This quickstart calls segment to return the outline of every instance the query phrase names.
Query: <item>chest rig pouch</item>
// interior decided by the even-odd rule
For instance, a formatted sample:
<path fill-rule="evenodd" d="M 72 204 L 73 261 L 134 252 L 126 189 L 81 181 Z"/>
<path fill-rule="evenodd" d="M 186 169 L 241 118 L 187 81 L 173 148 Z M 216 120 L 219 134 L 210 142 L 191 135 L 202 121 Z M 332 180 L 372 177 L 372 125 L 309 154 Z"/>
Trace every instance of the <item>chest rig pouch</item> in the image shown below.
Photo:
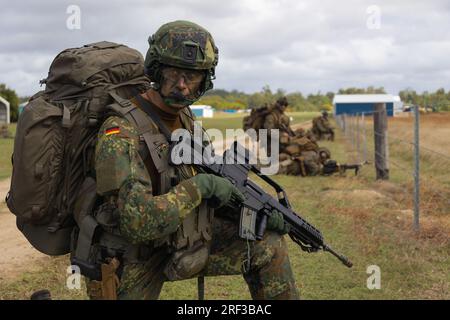
<path fill-rule="evenodd" d="M 184 164 L 178 165 L 171 165 L 169 160 L 170 154 L 170 133 L 158 116 L 151 111 L 152 106 L 148 102 L 139 96 L 135 97 L 141 108 L 126 100 L 117 96 L 113 98 L 119 103 L 109 106 L 113 111 L 122 115 L 137 129 L 139 136 L 139 153 L 145 164 L 151 178 L 154 196 L 165 194 L 174 186 L 180 182 L 194 176 L 196 172 L 193 166 Z M 202 201 L 201 205 L 186 216 L 176 233 L 154 241 L 153 247 L 166 246 L 171 256 L 164 270 L 165 274 L 170 281 L 190 278 L 199 273 L 205 266 L 208 261 L 210 241 L 212 237 L 212 223 L 215 211 L 207 206 L 206 201 Z M 184 127 L 192 133 L 192 115 L 186 107 L 181 114 L 181 121 Z"/>

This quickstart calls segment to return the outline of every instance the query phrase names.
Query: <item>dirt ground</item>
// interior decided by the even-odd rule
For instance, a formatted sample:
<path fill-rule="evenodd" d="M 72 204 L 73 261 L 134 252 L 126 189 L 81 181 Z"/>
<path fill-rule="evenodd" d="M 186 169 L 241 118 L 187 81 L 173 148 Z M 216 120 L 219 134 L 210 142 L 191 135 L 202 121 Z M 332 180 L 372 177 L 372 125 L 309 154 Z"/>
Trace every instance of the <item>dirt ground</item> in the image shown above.
<path fill-rule="evenodd" d="M 16 227 L 14 215 L 10 213 L 4 201 L 6 195 L 10 186 L 10 179 L 0 180 L 0 253 L 0 280 L 13 278 L 26 270 L 32 270 L 37 261 L 49 258 L 35 249 L 34 249 Z"/>

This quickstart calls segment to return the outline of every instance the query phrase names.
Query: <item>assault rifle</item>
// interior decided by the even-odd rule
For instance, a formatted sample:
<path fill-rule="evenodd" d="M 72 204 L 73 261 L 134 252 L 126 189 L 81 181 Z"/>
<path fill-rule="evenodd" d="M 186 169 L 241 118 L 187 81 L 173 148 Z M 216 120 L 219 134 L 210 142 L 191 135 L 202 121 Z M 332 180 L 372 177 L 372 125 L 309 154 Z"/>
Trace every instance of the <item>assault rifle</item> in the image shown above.
<path fill-rule="evenodd" d="M 260 172 L 258 168 L 250 163 L 250 152 L 235 141 L 230 148 L 224 152 L 222 162 L 214 161 L 215 156 L 205 160 L 204 146 L 196 143 L 196 139 L 188 134 L 188 142 L 182 138 L 176 143 L 172 143 L 170 149 L 170 162 L 176 153 L 184 160 L 182 148 L 175 153 L 173 149 L 185 143 L 195 152 L 200 150 L 201 154 L 196 158 L 201 160 L 198 165 L 195 160 L 186 164 L 197 164 L 200 170 L 208 173 L 217 175 L 227 179 L 245 195 L 246 199 L 241 205 L 241 211 L 239 231 L 239 236 L 244 239 L 251 240 L 261 240 L 265 233 L 268 217 L 273 213 L 274 209 L 282 213 L 285 222 L 290 225 L 289 237 L 306 252 L 315 252 L 321 250 L 329 252 L 339 259 L 344 265 L 350 268 L 353 264 L 349 259 L 333 250 L 330 246 L 325 243 L 321 232 L 293 211 L 285 192 L 276 182 Z M 170 132 L 148 102 L 139 95 L 135 96 L 140 104 L 147 107 L 143 109 L 154 121 L 168 141 L 172 141 Z M 254 173 L 273 188 L 276 192 L 278 200 L 274 198 L 248 177 L 250 172 Z M 213 156 L 213 152 L 205 154 Z"/>
<path fill-rule="evenodd" d="M 356 176 L 357 176 L 360 169 L 362 165 L 363 164 L 340 164 L 339 167 L 339 172 L 341 175 L 345 174 L 346 170 L 354 170 L 355 177 Z"/>
<path fill-rule="evenodd" d="M 274 209 L 282 213 L 286 223 L 290 225 L 290 230 L 289 235 L 293 241 L 299 245 L 305 252 L 314 252 L 321 250 L 329 252 L 339 259 L 346 267 L 352 267 L 352 263 L 349 259 L 333 250 L 329 245 L 325 243 L 321 232 L 295 212 L 293 210 L 290 204 L 286 193 L 279 184 L 262 173 L 256 166 L 249 164 L 250 155 L 249 151 L 235 141 L 231 147 L 225 151 L 222 162 L 209 164 L 203 163 L 198 165 L 204 172 L 223 177 L 230 181 L 245 195 L 246 199 L 242 204 L 241 211 L 239 231 L 239 236 L 244 239 L 251 240 L 261 240 L 265 232 L 268 218 Z M 266 192 L 257 184 L 248 177 L 251 171 L 274 189 L 277 195 L 278 200 Z"/>
<path fill-rule="evenodd" d="M 324 162 L 322 172 L 323 175 L 330 175 L 335 173 L 339 173 L 342 176 L 346 174 L 344 173 L 348 170 L 354 170 L 355 177 L 356 176 L 357 176 L 362 166 L 368 162 L 364 162 L 352 164 L 339 164 L 334 160 L 330 160 L 330 159 Z"/>

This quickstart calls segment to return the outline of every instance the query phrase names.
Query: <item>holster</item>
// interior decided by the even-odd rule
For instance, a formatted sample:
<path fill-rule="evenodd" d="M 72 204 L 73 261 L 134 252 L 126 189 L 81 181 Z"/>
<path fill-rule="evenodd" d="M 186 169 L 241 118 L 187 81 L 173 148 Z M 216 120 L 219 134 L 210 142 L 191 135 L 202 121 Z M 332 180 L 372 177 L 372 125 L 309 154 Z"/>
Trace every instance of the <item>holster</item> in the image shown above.
<path fill-rule="evenodd" d="M 108 262 L 101 265 L 101 281 L 91 280 L 87 283 L 87 287 L 90 298 L 94 300 L 117 300 L 117 289 L 120 283 L 116 272 L 119 267 L 120 263 L 116 258 L 111 258 Z"/>

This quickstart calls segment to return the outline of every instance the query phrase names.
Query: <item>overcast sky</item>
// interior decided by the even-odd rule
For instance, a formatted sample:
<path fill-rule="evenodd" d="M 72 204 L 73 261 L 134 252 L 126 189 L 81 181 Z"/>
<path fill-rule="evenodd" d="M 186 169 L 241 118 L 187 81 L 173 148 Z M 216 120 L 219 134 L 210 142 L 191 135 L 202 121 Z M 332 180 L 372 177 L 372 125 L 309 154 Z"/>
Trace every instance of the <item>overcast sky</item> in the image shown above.
<path fill-rule="evenodd" d="M 347 1 L 249 0 L 206 1 L 190 0 L 67 1 L 63 0 L 11 1 L 0 0 L 0 83 L 5 83 L 21 95 L 29 95 L 39 89 L 38 80 L 46 77 L 49 65 L 57 53 L 66 48 L 103 40 L 119 42 L 138 49 L 144 56 L 148 47 L 147 38 L 156 31 L 161 24 L 178 19 L 190 20 L 207 28 L 214 37 L 220 53 L 215 87 L 229 90 L 236 89 L 250 93 L 260 90 L 266 84 L 274 90 L 281 87 L 288 92 L 300 91 L 305 94 L 320 91 L 335 91 L 343 87 L 384 86 L 390 94 L 409 87 L 419 91 L 443 88 L 450 91 L 450 0 L 415 1 L 351 0 Z M 77 5 L 81 11 L 79 29 L 69 29 L 66 22 L 77 22 L 67 10 L 70 5 Z"/>

